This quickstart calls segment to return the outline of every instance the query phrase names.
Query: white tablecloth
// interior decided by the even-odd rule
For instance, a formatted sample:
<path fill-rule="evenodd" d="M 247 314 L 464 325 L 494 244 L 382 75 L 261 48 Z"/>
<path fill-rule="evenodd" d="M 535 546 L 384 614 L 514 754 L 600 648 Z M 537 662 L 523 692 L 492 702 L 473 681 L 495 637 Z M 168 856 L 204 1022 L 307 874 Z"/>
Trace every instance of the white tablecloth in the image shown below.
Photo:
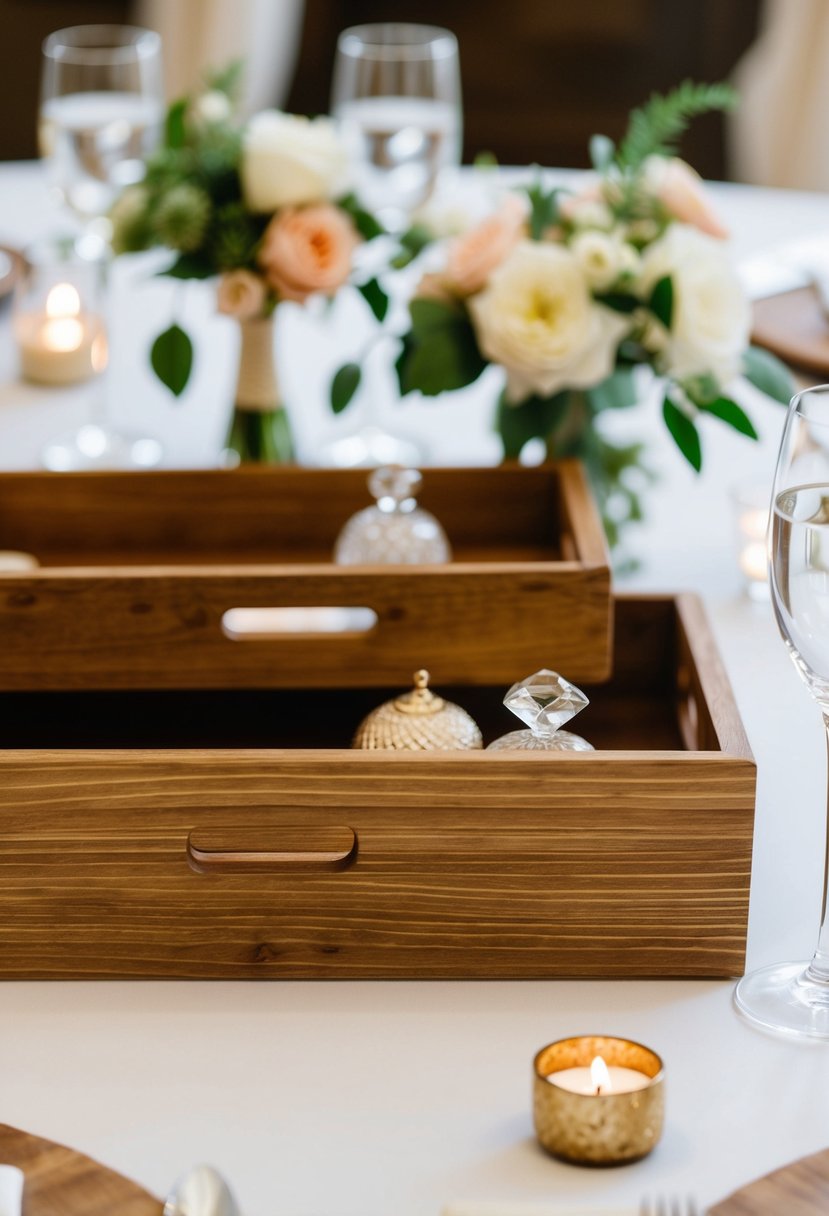
<path fill-rule="evenodd" d="M 442 1204 L 460 1198 L 632 1203 L 645 1191 L 694 1192 L 705 1204 L 789 1159 L 829 1145 L 829 1047 L 795 1045 L 750 1031 L 732 1012 L 730 982 L 372 983 L 220 983 L 5 984 L 0 986 L 0 1118 L 98 1156 L 161 1194 L 188 1163 L 210 1160 L 232 1179 L 247 1216 L 436 1216 Z M 788 661 L 767 610 L 741 598 L 733 553 L 729 485 L 737 479 L 770 476 L 783 411 L 746 391 L 764 440 L 754 447 L 712 420 L 705 432 L 705 473 L 697 480 L 664 440 L 658 411 L 647 406 L 625 422 L 654 437 L 652 459 L 662 478 L 649 500 L 647 525 L 633 541 L 645 561 L 628 586 L 660 590 L 688 588 L 704 594 L 758 763 L 759 777 L 749 950 L 750 966 L 811 954 L 820 913 L 825 766 L 820 717 Z M 647 1161 L 618 1171 L 584 1171 L 548 1160 L 534 1144 L 530 1120 L 530 1061 L 536 1048 L 558 1036 L 598 1030 L 632 1036 L 656 1048 L 667 1060 L 668 1112 L 664 1141 Z M 117 416 L 162 435 L 170 463 L 210 463 L 221 441 L 232 379 L 232 326 L 213 316 L 208 292 L 187 292 L 183 312 L 200 337 L 196 381 L 181 404 L 173 404 L 145 370 L 146 341 L 170 308 L 171 287 L 134 266 L 119 278 L 112 376 Z M 325 338 L 317 320 L 295 312 L 281 325 L 282 370 L 302 451 L 312 453 L 324 427 L 333 434 L 322 394 L 328 375 L 350 346 L 349 321 L 359 324 L 357 303 L 340 302 L 333 334 Z M 0 468 L 34 467 L 44 440 L 82 420 L 88 389 L 50 394 L 16 383 L 7 311 L 0 318 Z M 829 220 L 829 206 L 822 196 L 722 186 L 717 189 L 740 257 L 773 243 L 820 232 Z M 484 385 L 449 401 L 386 407 L 413 433 L 431 437 L 433 460 L 468 463 L 494 459 L 498 448 L 487 429 L 491 400 Z M 24 242 L 55 223 L 36 167 L 0 166 L 0 241 Z"/>

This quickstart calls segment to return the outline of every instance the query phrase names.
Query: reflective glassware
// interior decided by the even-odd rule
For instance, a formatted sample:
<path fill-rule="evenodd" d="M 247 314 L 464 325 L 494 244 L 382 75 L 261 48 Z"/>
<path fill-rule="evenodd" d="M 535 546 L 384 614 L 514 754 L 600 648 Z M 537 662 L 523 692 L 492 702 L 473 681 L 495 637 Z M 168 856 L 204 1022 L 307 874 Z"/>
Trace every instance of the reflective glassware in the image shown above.
<path fill-rule="evenodd" d="M 56 194 L 82 226 L 76 245 L 81 254 L 96 263 L 105 284 L 108 270 L 110 225 L 107 214 L 120 191 L 143 178 L 145 159 L 160 139 L 164 112 L 160 37 L 154 32 L 136 27 L 104 24 L 69 27 L 55 32 L 44 41 L 39 122 L 39 147 Z M 103 408 L 80 430 L 50 443 L 42 457 L 47 468 L 58 471 L 101 468 L 143 468 L 159 463 L 163 450 L 154 438 L 124 434 L 110 423 Z"/>
<path fill-rule="evenodd" d="M 526 724 L 527 729 L 510 732 L 489 744 L 488 750 L 592 751 L 593 746 L 580 736 L 560 728 L 589 704 L 589 700 L 581 690 L 554 671 L 543 669 L 511 686 L 504 699 L 503 704 Z"/>
<path fill-rule="evenodd" d="M 420 473 L 413 469 L 387 465 L 374 471 L 368 479 L 369 490 L 376 500 L 376 504 L 358 512 L 347 521 L 336 542 L 334 557 L 338 564 L 427 564 L 444 563 L 451 560 L 451 548 L 442 527 L 432 514 L 417 505 L 416 496 L 423 482 Z"/>
<path fill-rule="evenodd" d="M 772 494 L 769 546 L 771 596 L 778 627 L 796 668 L 820 708 L 829 739 L 829 386 L 820 386 L 797 395 L 791 402 L 783 432 Z M 735 1003 L 739 1012 L 756 1026 L 797 1038 L 829 1039 L 829 917 L 827 909 L 825 868 L 822 922 L 816 951 L 812 960 L 771 965 L 746 975 L 735 988 Z"/>

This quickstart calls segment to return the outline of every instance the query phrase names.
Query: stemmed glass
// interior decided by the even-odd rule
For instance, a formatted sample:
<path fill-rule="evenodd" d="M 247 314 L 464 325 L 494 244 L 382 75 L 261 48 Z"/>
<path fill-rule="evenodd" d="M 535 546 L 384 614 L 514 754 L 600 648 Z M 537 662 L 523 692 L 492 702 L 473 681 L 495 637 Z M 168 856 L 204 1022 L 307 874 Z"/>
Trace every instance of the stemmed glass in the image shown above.
<path fill-rule="evenodd" d="M 829 742 L 829 384 L 804 391 L 792 399 L 783 433 L 772 495 L 769 546 L 771 595 L 778 627 L 797 669 L 822 712 Z M 736 1008 L 754 1024 L 798 1038 L 829 1039 L 829 915 L 826 895 L 829 870 L 825 869 L 822 920 L 816 953 L 810 962 L 776 964 L 748 974 L 738 983 L 735 993 Z"/>
<path fill-rule="evenodd" d="M 390 230 L 399 231 L 408 222 L 412 211 L 427 200 L 441 170 L 460 163 L 462 122 L 458 43 L 451 31 L 433 26 L 402 23 L 379 23 L 348 28 L 339 36 L 332 88 L 332 112 L 349 152 L 349 161 L 358 167 L 362 197 Z"/>
<path fill-rule="evenodd" d="M 104 279 L 108 269 L 109 209 L 121 189 L 142 180 L 145 158 L 159 140 L 163 115 L 163 96 L 160 37 L 154 32 L 134 27 L 113 25 L 90 25 L 61 29 L 44 41 L 39 128 L 40 153 L 46 160 L 55 192 L 81 225 L 81 235 L 77 243 L 80 255 L 98 259 Z M 107 420 L 103 394 L 98 391 L 97 417 L 74 434 L 49 445 L 43 455 L 46 466 L 59 471 L 99 467 L 151 467 L 161 458 L 161 445 L 155 440 L 116 431 Z"/>
<path fill-rule="evenodd" d="M 339 36 L 332 86 L 331 109 L 355 173 L 361 198 L 391 233 L 402 233 L 411 222 L 413 212 L 429 199 L 442 171 L 459 165 L 461 157 L 462 112 L 457 38 L 448 30 L 435 26 L 391 22 L 348 27 Z M 376 401 L 370 384 L 367 391 L 369 419 L 360 429 L 329 444 L 320 455 L 321 463 L 345 466 L 422 463 L 422 453 L 414 442 L 388 432 L 374 418 Z"/>

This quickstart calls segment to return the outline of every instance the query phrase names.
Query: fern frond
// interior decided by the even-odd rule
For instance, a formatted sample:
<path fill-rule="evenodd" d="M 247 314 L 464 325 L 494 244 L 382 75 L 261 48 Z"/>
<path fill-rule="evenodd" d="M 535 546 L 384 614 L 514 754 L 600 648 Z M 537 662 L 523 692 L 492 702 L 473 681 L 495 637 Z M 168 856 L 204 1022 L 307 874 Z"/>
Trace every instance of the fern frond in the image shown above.
<path fill-rule="evenodd" d="M 728 110 L 734 107 L 738 99 L 736 91 L 728 83 L 700 84 L 687 80 L 666 96 L 654 94 L 644 106 L 632 112 L 627 132 L 618 149 L 617 164 L 624 172 L 635 173 L 648 157 L 655 154 L 668 155 L 674 153 L 678 141 L 693 118 L 707 112 Z"/>

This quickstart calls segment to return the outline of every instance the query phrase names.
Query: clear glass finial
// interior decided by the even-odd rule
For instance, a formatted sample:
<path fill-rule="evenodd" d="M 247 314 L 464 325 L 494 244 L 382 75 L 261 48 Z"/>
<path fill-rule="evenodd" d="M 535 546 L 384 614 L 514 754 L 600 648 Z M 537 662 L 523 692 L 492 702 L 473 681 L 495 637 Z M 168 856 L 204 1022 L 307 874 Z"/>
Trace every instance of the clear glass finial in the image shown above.
<path fill-rule="evenodd" d="M 368 487 L 377 503 L 352 515 L 343 528 L 335 545 L 335 561 L 340 564 L 423 564 L 444 563 L 451 560 L 451 548 L 442 527 L 432 514 L 417 505 L 416 496 L 421 487 L 422 477 L 416 469 L 399 466 L 384 466 L 373 471 L 368 479 Z"/>
<path fill-rule="evenodd" d="M 589 700 L 581 690 L 554 671 L 543 669 L 511 686 L 502 702 L 530 729 L 511 732 L 490 744 L 488 750 L 595 750 L 581 736 L 559 729 L 589 704 Z"/>

